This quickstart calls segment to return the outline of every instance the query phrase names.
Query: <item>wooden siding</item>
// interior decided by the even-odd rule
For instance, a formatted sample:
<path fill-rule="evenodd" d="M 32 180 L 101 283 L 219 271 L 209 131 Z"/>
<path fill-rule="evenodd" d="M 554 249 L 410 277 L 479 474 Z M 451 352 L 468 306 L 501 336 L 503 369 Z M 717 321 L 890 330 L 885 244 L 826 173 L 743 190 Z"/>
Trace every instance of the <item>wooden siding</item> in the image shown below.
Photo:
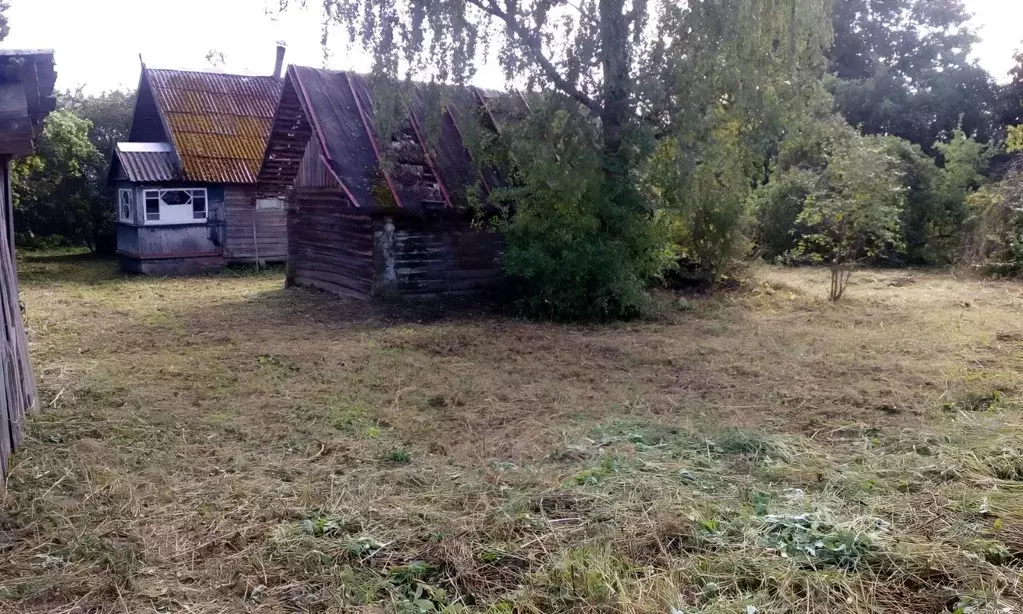
<path fill-rule="evenodd" d="M 0 353 L 0 454 L 0 490 L 4 488 L 8 458 L 23 442 L 23 424 L 26 413 L 37 408 L 37 389 L 29 358 L 28 345 L 19 302 L 19 288 L 14 253 L 10 191 L 9 156 L 0 156 L 0 204 L 3 216 L 0 222 L 0 325 L 0 343 L 3 347 Z"/>
<path fill-rule="evenodd" d="M 288 283 L 319 288 L 337 294 L 367 299 L 373 293 L 373 224 L 370 216 L 353 207 L 340 189 L 326 190 L 301 189 L 294 193 L 288 208 Z"/>
<path fill-rule="evenodd" d="M 132 121 L 131 131 L 127 140 L 131 142 L 169 142 L 168 136 L 160 115 L 154 96 L 143 71 L 143 77 L 140 82 L 137 99 Z"/>
<path fill-rule="evenodd" d="M 408 216 L 379 216 L 374 219 L 376 285 L 375 294 L 382 296 L 421 297 L 473 294 L 483 291 L 492 286 L 501 276 L 504 243 L 501 234 L 475 230 L 468 219 L 453 219 L 449 217 L 432 220 Z"/>
<path fill-rule="evenodd" d="M 301 188 L 340 188 L 338 181 L 331 171 L 324 162 L 322 155 L 322 148 L 317 137 L 313 136 L 308 143 L 300 165 L 295 186 Z"/>
<path fill-rule="evenodd" d="M 280 98 L 278 102 L 258 181 L 261 194 L 276 195 L 285 193 L 292 188 L 307 145 L 312 134 L 312 130 L 304 111 L 289 68 L 289 76 L 285 80 Z"/>
<path fill-rule="evenodd" d="M 285 209 L 272 209 L 256 210 L 256 188 L 252 186 L 229 186 L 225 188 L 224 207 L 226 227 L 226 238 L 225 253 L 228 261 L 255 261 L 257 258 L 262 261 L 283 261 L 287 259 L 288 251 L 287 247 L 288 241 Z"/>
<path fill-rule="evenodd" d="M 216 227 L 204 224 L 187 225 L 139 226 L 118 223 L 117 228 L 118 252 L 126 256 L 144 259 L 220 255 L 222 251 L 216 236 Z"/>

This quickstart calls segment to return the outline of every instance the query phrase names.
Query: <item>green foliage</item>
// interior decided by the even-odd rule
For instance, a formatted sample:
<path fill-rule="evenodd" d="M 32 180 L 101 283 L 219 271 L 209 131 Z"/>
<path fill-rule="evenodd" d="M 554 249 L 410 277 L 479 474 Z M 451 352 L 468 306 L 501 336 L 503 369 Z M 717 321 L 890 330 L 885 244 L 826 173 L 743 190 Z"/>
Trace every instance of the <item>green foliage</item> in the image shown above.
<path fill-rule="evenodd" d="M 574 605 L 593 611 L 617 611 L 618 599 L 625 597 L 625 590 L 636 573 L 631 563 L 607 547 L 581 547 L 562 552 L 552 563 L 538 582 L 546 586 L 549 601 L 541 611 L 571 611 Z"/>
<path fill-rule="evenodd" d="M 990 391 L 970 391 L 956 401 L 947 403 L 943 407 L 944 411 L 959 412 L 957 411 L 978 412 L 984 412 L 997 410 L 1004 403 L 1004 394 L 998 390 Z"/>
<path fill-rule="evenodd" d="M 793 129 L 781 143 L 770 181 L 756 191 L 752 199 L 757 221 L 757 243 L 764 257 L 772 261 L 783 261 L 797 250 L 800 237 L 809 230 L 797 223 L 808 199 L 820 188 L 822 173 L 837 151 L 847 148 L 857 134 L 837 116 L 827 113 L 820 115 L 815 114 L 794 122 Z"/>
<path fill-rule="evenodd" d="M 598 136 L 590 119 L 584 114 L 551 102 L 535 109 L 528 119 L 512 128 L 501 138 L 514 171 L 513 187 L 496 191 L 494 200 L 504 204 L 509 214 L 502 223 L 507 243 L 505 267 L 524 310 L 533 315 L 558 320 L 602 320 L 637 317 L 648 307 L 647 284 L 664 266 L 666 250 L 662 235 L 649 215 L 638 206 L 622 207 L 613 202 L 607 176 L 601 172 L 601 154 Z"/>
<path fill-rule="evenodd" d="M 646 107 L 664 110 L 653 118 L 661 137 L 644 170 L 684 274 L 713 281 L 732 260 L 748 252 L 750 222 L 749 197 L 754 187 L 763 181 L 767 162 L 782 138 L 787 124 L 810 107 L 831 106 L 817 84 L 825 65 L 822 51 L 830 42 L 830 31 L 818 25 L 827 20 L 827 4 L 810 0 L 783 3 L 725 0 L 665 6 L 658 25 L 663 43 L 651 52 L 646 69 L 658 78 L 640 81 Z M 779 53 L 779 42 L 785 41 L 784 51 Z"/>
<path fill-rule="evenodd" d="M 59 235 L 79 244 L 95 245 L 98 232 L 113 215 L 111 207 L 100 208 L 99 203 L 105 199 L 100 188 L 105 166 L 102 156 L 87 136 L 92 124 L 66 110 L 50 113 L 45 122 L 36 153 L 16 161 L 12 168 L 12 178 L 16 232 L 25 235 Z"/>
<path fill-rule="evenodd" d="M 834 526 L 815 515 L 804 514 L 795 516 L 768 516 L 763 519 L 764 544 L 778 551 L 785 557 L 803 561 L 813 566 L 832 566 L 844 569 L 856 569 L 875 548 L 870 534 Z"/>
<path fill-rule="evenodd" d="M 1002 88 L 1000 104 L 1000 120 L 1002 124 L 1009 126 L 1015 126 L 1023 124 L 1023 50 L 1018 50 L 1014 55 L 1015 65 L 1010 71 L 1011 81 Z"/>
<path fill-rule="evenodd" d="M 771 439 L 760 434 L 737 430 L 731 430 L 712 441 L 707 442 L 708 449 L 721 454 L 743 454 L 761 458 L 767 458 L 784 459 L 788 456 L 783 448 Z"/>
<path fill-rule="evenodd" d="M 1006 146 L 1009 152 L 1018 152 L 1023 151 L 1023 125 L 1018 125 L 1008 127 L 1008 134 Z"/>
<path fill-rule="evenodd" d="M 821 259 L 832 267 L 831 300 L 839 300 L 844 293 L 852 266 L 860 260 L 877 256 L 899 243 L 900 218 L 905 200 L 905 194 L 891 159 L 877 140 L 861 137 L 852 140 L 848 149 L 835 152 L 822 176 L 823 181 L 816 192 L 810 195 L 795 223 L 809 230 L 801 238 L 796 249 L 797 254 Z"/>
<path fill-rule="evenodd" d="M 67 92 L 59 97 L 59 110 L 48 116 L 35 154 L 14 161 L 12 177 L 15 208 L 15 228 L 22 246 L 39 244 L 40 238 L 52 237 L 69 244 L 86 245 L 95 250 L 112 251 L 114 215 L 112 194 L 106 184 L 107 165 L 116 143 L 126 138 L 135 96 L 125 92 L 107 92 L 97 96 L 87 96 L 79 91 Z"/>
<path fill-rule="evenodd" d="M 905 206 L 900 217 L 902 236 L 901 260 L 913 264 L 928 264 L 951 258 L 950 243 L 945 234 L 948 227 L 953 226 L 956 222 L 948 219 L 945 208 L 938 195 L 941 173 L 934 159 L 925 154 L 920 146 L 894 136 L 888 136 L 881 139 L 885 154 L 890 158 L 905 190 Z"/>
<path fill-rule="evenodd" d="M 506 269 L 526 313 L 559 320 L 631 318 L 643 313 L 649 301 L 646 290 L 674 258 L 695 266 L 701 276 L 713 280 L 728 261 L 744 252 L 747 196 L 762 177 L 767 157 L 779 138 L 780 118 L 798 105 L 824 69 L 823 50 L 831 43 L 829 0 L 720 0 L 698 3 L 664 3 L 653 16 L 645 0 L 584 0 L 569 11 L 544 0 L 505 3 L 482 0 L 448 3 L 413 0 L 399 10 L 388 0 L 324 0 L 324 45 L 333 23 L 374 55 L 374 74 L 392 84 L 412 75 L 455 84 L 467 83 L 490 50 L 496 50 L 506 77 L 560 104 L 535 106 L 522 127 L 503 134 L 515 187 L 498 196 L 508 213 L 502 226 L 507 238 Z M 387 126 L 388 111 L 378 109 L 377 120 Z M 292 0 L 280 0 L 283 11 Z"/>
<path fill-rule="evenodd" d="M 4 40 L 9 35 L 10 31 L 9 21 L 6 13 L 10 8 L 10 4 L 9 0 L 0 0 L 0 41 Z"/>
<path fill-rule="evenodd" d="M 928 150 L 941 138 L 959 127 L 985 141 L 993 135 L 996 127 L 993 120 L 998 106 L 997 89 L 990 75 L 970 59 L 972 48 L 978 38 L 969 23 L 971 17 L 963 0 L 836 0 L 834 14 L 835 44 L 831 52 L 830 72 L 836 76 L 828 82 L 839 109 L 849 122 L 870 134 L 888 134 L 904 138 Z"/>
<path fill-rule="evenodd" d="M 59 96 L 59 107 L 73 112 L 78 117 L 90 121 L 89 138 L 107 162 L 112 156 L 117 142 L 127 141 L 135 104 L 135 92 L 131 91 L 113 90 L 94 95 L 86 95 L 81 88 L 75 90 L 68 90 Z"/>
<path fill-rule="evenodd" d="M 943 159 L 943 173 L 939 188 L 942 193 L 942 198 L 949 202 L 964 203 L 968 193 L 980 186 L 986 171 L 995 152 L 988 146 L 970 137 L 960 129 L 956 129 L 949 141 L 936 143 L 935 148 Z"/>
<path fill-rule="evenodd" d="M 324 516 L 317 516 L 305 519 L 300 522 L 300 530 L 303 534 L 315 537 L 336 537 L 347 533 L 348 529 L 343 521 L 337 519 Z"/>
<path fill-rule="evenodd" d="M 943 166 L 936 187 L 935 201 L 936 205 L 935 214 L 930 222 L 930 233 L 934 240 L 937 259 L 953 262 L 961 249 L 969 215 L 968 197 L 981 186 L 986 172 L 995 153 L 992 148 L 969 137 L 960 129 L 955 131 L 949 141 L 936 143 L 935 148 L 943 160 Z"/>
<path fill-rule="evenodd" d="M 404 448 L 397 448 L 387 452 L 384 456 L 384 459 L 399 464 L 407 464 L 411 462 L 411 454 Z"/>
<path fill-rule="evenodd" d="M 590 468 L 582 471 L 573 476 L 573 480 L 577 485 L 586 486 L 591 486 L 600 484 L 603 480 L 617 472 L 621 461 L 617 456 L 609 455 L 604 457 L 596 467 Z"/>
<path fill-rule="evenodd" d="M 890 154 L 890 144 L 880 137 L 863 137 L 845 123 L 832 116 L 812 121 L 808 121 L 783 143 L 774 175 L 756 196 L 761 219 L 765 226 L 762 238 L 775 242 L 766 248 L 777 254 L 781 248 L 794 244 L 782 257 L 790 261 L 827 263 L 832 269 L 831 300 L 838 300 L 843 295 L 853 266 L 862 259 L 882 257 L 902 245 L 901 220 L 906 201 L 906 192 L 898 158 Z M 790 229 L 791 239 L 785 240 L 785 229 Z"/>
<path fill-rule="evenodd" d="M 739 121 L 722 118 L 722 124 L 713 130 L 709 140 L 700 144 L 698 148 L 703 155 L 697 159 L 687 155 L 687 149 L 677 138 L 671 137 L 662 140 L 650 161 L 649 175 L 666 228 L 677 259 L 686 264 L 698 277 L 714 281 L 731 260 L 745 253 L 748 220 L 746 204 L 750 193 L 753 160 L 741 141 Z"/>
<path fill-rule="evenodd" d="M 967 198 L 966 244 L 962 260 L 967 263 L 988 266 L 993 272 L 1003 275 L 1018 275 L 1023 269 L 1023 212 L 1018 205 L 1023 199 L 1023 171 L 1011 170 L 1001 182 L 983 186 Z"/>
<path fill-rule="evenodd" d="M 436 612 L 456 612 L 462 610 L 456 606 L 450 605 L 446 591 L 430 581 L 435 570 L 427 563 L 420 561 L 414 561 L 406 565 L 392 568 L 388 571 L 388 576 L 395 602 L 395 609 L 398 614 L 426 614 Z"/>

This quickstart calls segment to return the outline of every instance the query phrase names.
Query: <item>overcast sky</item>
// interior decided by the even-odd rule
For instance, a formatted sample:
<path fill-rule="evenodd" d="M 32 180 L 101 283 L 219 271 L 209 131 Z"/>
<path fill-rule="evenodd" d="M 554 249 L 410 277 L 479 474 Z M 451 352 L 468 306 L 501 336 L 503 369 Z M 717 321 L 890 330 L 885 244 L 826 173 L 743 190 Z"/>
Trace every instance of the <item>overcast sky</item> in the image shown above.
<path fill-rule="evenodd" d="M 318 13 L 297 10 L 271 19 L 265 12 L 266 0 L 13 0 L 9 14 L 11 33 L 2 46 L 10 48 L 54 48 L 59 72 L 59 89 L 85 85 L 91 92 L 138 84 L 139 53 L 152 68 L 208 69 L 207 52 L 214 49 L 226 55 L 225 71 L 258 74 L 272 73 L 276 40 L 288 42 L 288 62 L 324 67 Z M 1013 64 L 1012 55 L 1023 39 L 1023 0 L 965 0 L 984 41 L 976 48 L 977 60 L 998 79 L 1004 81 Z M 347 54 L 339 39 L 326 63 L 328 67 L 364 70 L 369 67 L 364 54 Z M 500 88 L 503 79 L 497 70 L 478 74 L 477 84 Z M 319 0 L 310 0 L 312 7 L 320 6 Z"/>

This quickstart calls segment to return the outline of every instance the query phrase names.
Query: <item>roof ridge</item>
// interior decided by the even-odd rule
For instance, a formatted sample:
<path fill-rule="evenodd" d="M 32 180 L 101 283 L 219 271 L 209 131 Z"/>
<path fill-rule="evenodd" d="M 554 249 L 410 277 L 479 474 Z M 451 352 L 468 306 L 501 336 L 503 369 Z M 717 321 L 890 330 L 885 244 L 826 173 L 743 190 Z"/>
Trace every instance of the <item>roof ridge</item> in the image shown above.
<path fill-rule="evenodd" d="M 272 75 L 247 74 L 237 73 L 228 73 L 208 70 L 192 69 L 157 68 L 146 66 L 145 70 L 152 72 L 166 72 L 193 73 L 205 75 L 227 77 L 253 78 L 271 80 L 279 80 Z"/>

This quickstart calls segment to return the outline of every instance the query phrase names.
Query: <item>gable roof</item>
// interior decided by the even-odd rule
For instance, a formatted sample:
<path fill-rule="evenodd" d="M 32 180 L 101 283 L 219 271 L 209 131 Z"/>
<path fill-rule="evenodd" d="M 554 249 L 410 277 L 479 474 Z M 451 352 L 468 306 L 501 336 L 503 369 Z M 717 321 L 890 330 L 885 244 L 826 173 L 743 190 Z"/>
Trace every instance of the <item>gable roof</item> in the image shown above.
<path fill-rule="evenodd" d="M 268 191 L 290 187 L 296 180 L 303 156 L 311 139 L 317 154 L 355 207 L 397 207 L 407 212 L 417 212 L 432 206 L 459 207 L 468 204 L 467 188 L 482 177 L 485 191 L 493 187 L 493 173 L 482 172 L 473 162 L 458 124 L 465 121 L 473 121 L 485 113 L 487 99 L 497 94 L 473 88 L 449 88 L 439 117 L 435 106 L 428 104 L 427 86 L 412 83 L 404 124 L 388 139 L 377 134 L 371 88 L 365 77 L 351 72 L 332 71 L 291 65 L 288 70 L 259 176 L 261 188 Z"/>
<path fill-rule="evenodd" d="M 249 76 L 189 71 L 144 68 L 140 88 L 140 100 L 136 109 L 137 122 L 143 100 L 142 90 L 148 88 L 166 136 L 180 165 L 180 178 L 186 181 L 214 183 L 255 183 L 263 157 L 280 91 L 280 81 L 273 77 Z"/>
<path fill-rule="evenodd" d="M 180 175 L 178 171 L 173 148 L 170 143 L 117 143 L 111 170 L 111 178 L 123 178 L 135 183 L 170 181 L 180 180 Z"/>

